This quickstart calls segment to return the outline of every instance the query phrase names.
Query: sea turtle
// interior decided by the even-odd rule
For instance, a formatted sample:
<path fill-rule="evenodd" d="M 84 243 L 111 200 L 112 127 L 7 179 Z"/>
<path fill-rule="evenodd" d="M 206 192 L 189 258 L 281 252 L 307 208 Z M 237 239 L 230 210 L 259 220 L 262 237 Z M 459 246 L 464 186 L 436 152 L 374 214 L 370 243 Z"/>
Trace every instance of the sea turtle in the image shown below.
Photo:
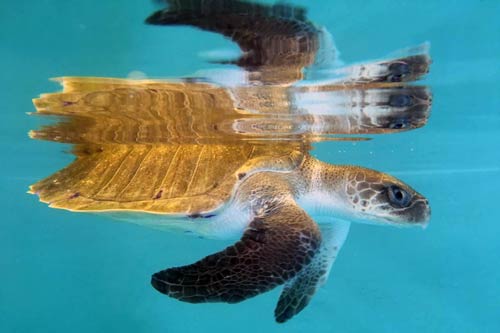
<path fill-rule="evenodd" d="M 75 147 L 76 161 L 66 168 L 32 186 L 31 191 L 53 207 L 82 212 L 122 213 L 122 218 L 161 229 L 178 228 L 210 237 L 225 238 L 243 234 L 240 240 L 226 249 L 187 266 L 167 269 L 152 275 L 152 285 L 161 292 L 186 302 L 238 302 L 284 284 L 286 284 L 275 311 L 276 320 L 283 323 L 304 308 L 320 284 L 325 281 L 331 266 L 347 235 L 350 220 L 384 224 L 425 226 L 430 212 L 427 200 L 407 185 L 389 175 L 361 167 L 330 165 L 313 158 L 299 145 L 288 142 L 259 145 L 247 143 L 216 145 L 102 145 L 82 144 Z M 322 232 L 312 216 L 325 225 Z"/>
<path fill-rule="evenodd" d="M 117 144 L 111 135 L 87 135 L 78 124 L 85 113 L 92 113 L 95 123 L 104 122 L 109 112 L 100 106 L 74 102 L 79 106 L 64 114 L 65 118 L 51 128 L 34 133 L 33 137 L 52 141 L 76 143 L 73 150 L 76 160 L 67 167 L 31 186 L 30 191 L 52 207 L 79 212 L 103 213 L 159 229 L 178 229 L 213 238 L 241 238 L 235 244 L 220 252 L 207 257 L 191 265 L 164 270 L 153 275 L 151 284 L 161 292 L 186 302 L 238 302 L 284 284 L 284 288 L 275 312 L 276 321 L 284 322 L 303 309 L 308 303 L 318 287 L 326 280 L 329 270 L 348 233 L 350 220 L 402 226 L 426 226 L 430 212 L 427 200 L 407 185 L 389 175 L 361 167 L 333 165 L 322 162 L 309 155 L 311 136 L 304 136 L 299 140 L 256 140 L 251 136 L 230 137 L 202 144 L 194 139 L 168 143 L 154 141 L 154 136 L 143 135 L 141 142 L 137 142 L 138 127 L 125 122 L 102 131 L 119 133 L 120 140 Z M 64 110 L 65 98 L 58 99 L 56 95 L 47 95 L 34 103 L 41 108 L 40 114 L 57 114 L 58 106 Z M 130 109 L 108 107 L 117 114 L 128 115 Z M 164 121 L 161 117 L 156 120 L 158 127 Z M 76 130 L 77 135 L 68 133 Z M 75 124 L 68 127 L 67 122 Z"/>
<path fill-rule="evenodd" d="M 259 145 L 247 143 L 216 145 L 99 145 L 85 144 L 77 145 L 74 151 L 77 158 L 70 166 L 31 187 L 31 191 L 53 207 L 82 212 L 122 213 L 121 217 L 159 229 L 178 228 L 210 237 L 225 238 L 243 234 L 241 239 L 232 246 L 188 266 L 172 268 L 154 274 L 151 281 L 156 290 L 185 302 L 238 302 L 284 284 L 286 284 L 275 311 L 276 320 L 283 323 L 304 308 L 320 284 L 325 281 L 331 266 L 347 235 L 350 220 L 383 224 L 426 226 L 430 212 L 427 200 L 407 185 L 389 175 L 361 167 L 330 165 L 313 158 L 299 145 L 288 142 Z M 322 232 L 312 216 L 325 225 Z"/>

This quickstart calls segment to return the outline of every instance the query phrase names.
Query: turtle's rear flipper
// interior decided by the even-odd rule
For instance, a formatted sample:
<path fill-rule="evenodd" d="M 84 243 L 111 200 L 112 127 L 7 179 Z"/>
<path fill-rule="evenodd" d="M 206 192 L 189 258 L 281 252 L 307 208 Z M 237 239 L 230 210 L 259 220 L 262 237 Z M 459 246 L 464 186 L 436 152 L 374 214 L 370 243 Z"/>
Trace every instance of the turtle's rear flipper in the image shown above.
<path fill-rule="evenodd" d="M 301 270 L 310 263 L 321 243 L 320 233 L 314 221 L 299 207 L 293 201 L 280 207 L 273 209 L 261 217 L 256 217 L 249 225 L 240 241 L 222 251 L 207 257 L 193 264 L 181 267 L 171 268 L 157 273 L 152 276 L 152 285 L 160 292 L 183 301 L 194 303 L 209 302 L 221 302 L 236 303 L 265 292 L 291 279 Z"/>
<path fill-rule="evenodd" d="M 301 311 L 306 307 L 320 286 L 325 283 L 332 265 L 346 238 L 350 227 L 350 223 L 345 221 L 337 221 L 332 225 L 322 229 L 323 242 L 320 248 L 314 259 L 291 280 L 287 282 L 281 294 L 275 310 L 275 317 L 276 321 L 282 323 L 288 320 Z"/>

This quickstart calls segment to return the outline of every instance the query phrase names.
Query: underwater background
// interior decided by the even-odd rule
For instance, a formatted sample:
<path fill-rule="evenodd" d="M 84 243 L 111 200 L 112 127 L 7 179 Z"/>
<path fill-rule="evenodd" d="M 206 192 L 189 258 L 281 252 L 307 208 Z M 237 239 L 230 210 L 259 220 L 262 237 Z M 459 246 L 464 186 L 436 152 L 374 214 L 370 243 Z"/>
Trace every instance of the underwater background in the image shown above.
<path fill-rule="evenodd" d="M 213 50 L 238 51 L 236 45 L 216 34 L 185 27 L 157 27 L 144 25 L 143 20 L 158 7 L 151 1 L 140 0 L 118 1 L 20 1 L 4 0 L 0 2 L 0 46 L 2 118 L 0 122 L 0 201 L 3 213 L 0 222 L 0 332 L 256 332 L 500 332 L 500 211 L 499 206 L 500 168 L 500 28 L 498 0 L 442 1 L 292 1 L 308 8 L 308 18 L 330 31 L 345 63 L 380 58 L 396 50 L 429 41 L 433 63 L 429 76 L 421 83 L 431 86 L 434 97 L 431 117 L 426 127 L 404 133 L 379 136 L 368 142 L 328 142 L 315 145 L 314 156 L 334 164 L 355 164 L 387 172 L 402 179 L 430 199 L 433 217 L 426 231 L 354 224 L 327 283 L 300 315 L 283 325 L 275 324 L 272 314 L 281 288 L 238 304 L 188 304 L 163 296 L 150 286 L 150 275 L 160 269 L 190 263 L 227 246 L 229 242 L 203 239 L 176 233 L 166 233 L 97 216 L 51 209 L 27 192 L 28 186 L 71 162 L 70 146 L 28 139 L 27 132 L 46 121 L 26 114 L 35 110 L 30 99 L 61 88 L 47 78 L 67 75 L 126 77 L 135 70 L 156 78 L 194 75 L 197 70 L 215 67 L 199 56 Z"/>

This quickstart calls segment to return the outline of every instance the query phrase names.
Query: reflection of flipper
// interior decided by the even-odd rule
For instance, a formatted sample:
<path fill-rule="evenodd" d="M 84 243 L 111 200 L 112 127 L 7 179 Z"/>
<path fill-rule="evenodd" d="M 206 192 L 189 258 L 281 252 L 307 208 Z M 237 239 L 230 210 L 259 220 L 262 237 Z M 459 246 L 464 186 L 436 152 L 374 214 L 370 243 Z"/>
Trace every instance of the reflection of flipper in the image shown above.
<path fill-rule="evenodd" d="M 319 30 L 305 18 L 305 9 L 285 4 L 270 5 L 251 3 L 243 1 L 213 0 L 183 0 L 177 1 L 167 0 L 168 8 L 154 13 L 145 21 L 150 24 L 161 25 L 190 25 L 205 30 L 222 34 L 237 43 L 244 53 L 240 58 L 234 61 L 224 61 L 228 63 L 233 63 L 249 71 L 259 71 L 265 77 L 267 72 L 272 74 L 275 81 L 286 78 L 282 71 L 288 72 L 286 77 L 293 81 L 301 78 L 301 69 L 313 63 L 315 55 L 319 47 Z"/>
<path fill-rule="evenodd" d="M 349 230 L 350 222 L 338 221 L 334 225 L 322 230 L 323 242 L 318 252 L 310 264 L 305 267 L 295 278 L 286 283 L 275 310 L 275 317 L 277 322 L 285 322 L 297 314 L 306 307 L 317 290 L 326 280 L 332 265 L 346 238 Z"/>
<path fill-rule="evenodd" d="M 154 274 L 152 278 L 152 284 L 158 291 L 180 300 L 193 303 L 208 302 L 222 302 L 235 303 L 267 291 L 291 279 L 303 268 L 310 263 L 320 245 L 321 237 L 316 223 L 291 200 L 281 206 L 266 212 L 263 216 L 254 218 L 244 233 L 240 241 L 222 251 L 207 257 L 193 264 L 187 266 L 172 268 Z"/>

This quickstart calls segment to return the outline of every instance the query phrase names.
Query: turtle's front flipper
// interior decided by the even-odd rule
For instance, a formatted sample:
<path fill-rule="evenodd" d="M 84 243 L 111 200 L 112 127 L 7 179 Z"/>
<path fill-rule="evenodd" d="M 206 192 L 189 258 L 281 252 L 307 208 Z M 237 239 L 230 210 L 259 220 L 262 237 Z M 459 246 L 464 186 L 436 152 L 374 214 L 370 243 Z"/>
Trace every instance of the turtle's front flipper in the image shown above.
<path fill-rule="evenodd" d="M 330 269 L 348 234 L 350 223 L 345 221 L 337 221 L 332 225 L 322 228 L 322 245 L 312 261 L 291 280 L 286 283 L 275 310 L 275 317 L 276 321 L 281 323 L 287 321 L 306 307 L 319 287 L 326 282 Z"/>
<path fill-rule="evenodd" d="M 171 268 L 157 273 L 152 276 L 152 285 L 160 292 L 183 301 L 194 303 L 209 302 L 222 302 L 235 303 L 257 295 L 284 283 L 289 280 L 310 263 L 321 243 L 321 235 L 315 222 L 291 199 L 284 203 L 280 203 L 278 207 L 272 207 L 260 216 L 254 218 L 244 233 L 240 241 L 222 251 L 207 257 L 193 264 L 181 267 Z"/>

